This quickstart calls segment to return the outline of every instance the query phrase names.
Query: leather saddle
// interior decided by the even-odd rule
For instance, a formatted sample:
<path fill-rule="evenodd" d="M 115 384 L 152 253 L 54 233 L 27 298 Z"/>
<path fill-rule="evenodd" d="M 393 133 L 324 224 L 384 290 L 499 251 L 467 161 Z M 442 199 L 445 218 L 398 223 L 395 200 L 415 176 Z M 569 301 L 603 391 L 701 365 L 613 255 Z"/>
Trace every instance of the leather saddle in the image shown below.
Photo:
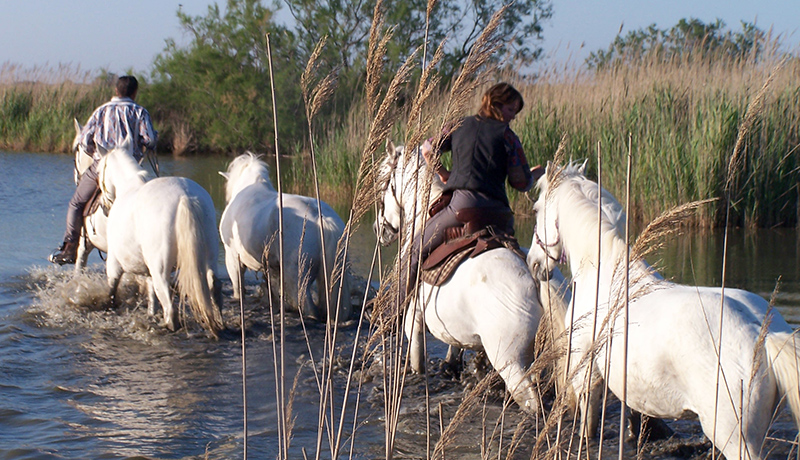
<path fill-rule="evenodd" d="M 484 207 L 474 207 L 460 210 L 456 212 L 456 219 L 463 224 L 445 229 L 445 242 L 434 249 L 422 263 L 422 279 L 429 284 L 440 285 L 446 281 L 462 261 L 468 257 L 474 257 L 491 249 L 506 247 L 513 250 L 523 258 L 525 257 L 520 249 L 517 241 L 513 236 L 513 231 L 510 224 L 514 214 L 510 210 Z M 440 206 L 436 212 L 442 209 L 447 205 Z M 440 205 L 437 200 L 434 206 Z M 431 212 L 435 211 L 433 206 Z"/>

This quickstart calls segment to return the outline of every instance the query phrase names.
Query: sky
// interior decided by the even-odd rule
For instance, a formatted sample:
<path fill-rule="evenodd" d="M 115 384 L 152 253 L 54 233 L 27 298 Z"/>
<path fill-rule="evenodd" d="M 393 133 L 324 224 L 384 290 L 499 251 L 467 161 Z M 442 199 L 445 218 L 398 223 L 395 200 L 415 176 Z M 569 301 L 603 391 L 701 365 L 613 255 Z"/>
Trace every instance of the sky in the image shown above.
<path fill-rule="evenodd" d="M 0 0 L 0 66 L 17 66 L 24 69 L 55 69 L 65 65 L 74 71 L 93 72 L 103 69 L 116 74 L 123 74 L 131 70 L 142 73 L 148 73 L 155 57 L 164 50 L 166 39 L 171 38 L 181 44 L 189 42 L 180 27 L 175 13 L 179 7 L 193 16 L 206 14 L 208 6 L 215 3 L 224 6 L 226 0 L 137 0 L 133 1 L 105 0 Z M 654 24 L 661 29 L 667 29 L 683 18 L 696 18 L 706 23 L 721 19 L 733 30 L 740 30 L 740 21 L 752 22 L 765 31 L 772 29 L 774 35 L 780 34 L 788 50 L 796 50 L 800 44 L 800 0 L 553 0 L 553 17 L 544 24 L 544 51 L 549 61 L 582 62 L 589 52 L 607 48 L 622 27 L 622 34 Z M 285 6 L 279 16 L 288 17 Z"/>

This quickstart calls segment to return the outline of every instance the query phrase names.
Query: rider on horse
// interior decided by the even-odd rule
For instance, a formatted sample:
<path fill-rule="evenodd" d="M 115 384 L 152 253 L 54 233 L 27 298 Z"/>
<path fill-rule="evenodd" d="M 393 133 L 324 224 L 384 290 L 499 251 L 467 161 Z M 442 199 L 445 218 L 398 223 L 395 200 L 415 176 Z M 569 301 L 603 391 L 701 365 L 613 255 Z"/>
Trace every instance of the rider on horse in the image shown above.
<path fill-rule="evenodd" d="M 83 223 L 83 209 L 98 189 L 97 163 L 101 157 L 97 147 L 109 150 L 122 143 L 129 132 L 133 133 L 133 156 L 138 161 L 142 159 L 144 147 L 155 149 L 158 134 L 153 128 L 149 113 L 141 106 L 135 103 L 138 87 L 137 79 L 132 76 L 120 76 L 116 84 L 116 96 L 108 102 L 96 109 L 83 129 L 80 135 L 79 143 L 85 152 L 93 156 L 93 162 L 80 179 L 69 205 L 66 220 L 66 229 L 62 245 L 48 257 L 51 262 L 61 265 L 75 263 L 80 235 Z"/>
<path fill-rule="evenodd" d="M 443 202 L 428 221 L 424 233 L 416 236 L 410 254 L 410 269 L 407 279 L 409 289 L 416 285 L 419 256 L 424 260 L 434 249 L 447 239 L 447 228 L 466 224 L 463 215 L 471 209 L 479 208 L 476 214 L 486 217 L 491 214 L 500 218 L 487 219 L 499 230 L 513 236 L 513 218 L 505 188 L 506 178 L 512 187 L 520 191 L 528 191 L 544 170 L 540 167 L 529 168 L 520 140 L 508 125 L 524 106 L 523 96 L 509 83 L 498 83 L 487 90 L 483 97 L 478 114 L 464 118 L 457 123 L 454 129 L 446 129 L 438 140 L 427 140 L 422 146 L 422 153 L 428 165 L 438 165 L 436 172 L 445 184 L 444 198 L 449 200 L 445 207 Z M 452 170 L 448 171 L 442 164 L 434 161 L 434 145 L 442 151 L 452 151 Z M 401 288 L 401 297 L 406 293 Z"/>

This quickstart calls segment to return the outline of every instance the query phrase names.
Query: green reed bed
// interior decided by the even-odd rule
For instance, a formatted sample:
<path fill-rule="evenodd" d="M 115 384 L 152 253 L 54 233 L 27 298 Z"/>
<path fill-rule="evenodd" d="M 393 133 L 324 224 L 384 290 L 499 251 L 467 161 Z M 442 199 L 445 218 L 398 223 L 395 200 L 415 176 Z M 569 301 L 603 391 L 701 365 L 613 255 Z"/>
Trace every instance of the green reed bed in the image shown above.
<path fill-rule="evenodd" d="M 562 135 L 566 135 L 567 154 L 574 159 L 589 158 L 590 171 L 596 170 L 597 148 L 601 151 L 604 163 L 604 184 L 617 196 L 624 195 L 626 153 L 630 136 L 633 157 L 632 214 L 639 219 L 647 221 L 675 205 L 691 201 L 722 196 L 728 159 L 734 149 L 739 125 L 750 101 L 770 74 L 775 73 L 764 106 L 751 133 L 746 139 L 743 161 L 737 177 L 737 194 L 733 199 L 735 224 L 751 226 L 795 225 L 797 221 L 797 157 L 800 84 L 796 77 L 800 69 L 796 59 L 778 65 L 777 60 L 758 62 L 709 62 L 687 58 L 677 62 L 649 63 L 569 76 L 547 74 L 533 84 L 520 84 L 529 106 L 513 127 L 520 136 L 532 163 L 545 163 L 554 151 Z M 720 225 L 726 204 L 722 202 L 701 212 L 696 223 L 703 226 Z"/>
<path fill-rule="evenodd" d="M 10 64 L 4 64 L 0 69 L 0 148 L 16 151 L 68 152 L 75 134 L 72 120 L 76 117 L 83 123 L 96 106 L 106 101 L 111 93 L 111 87 L 101 78 L 91 80 L 88 72 L 63 66 L 55 69 L 47 68 L 24 69 Z"/>
<path fill-rule="evenodd" d="M 632 214 L 637 220 L 646 221 L 677 204 L 713 197 L 721 197 L 728 159 L 736 142 L 737 130 L 748 104 L 770 73 L 775 73 L 765 103 L 746 142 L 733 200 L 732 224 L 744 226 L 792 226 L 798 224 L 798 145 L 800 141 L 800 64 L 796 58 L 779 64 L 778 57 L 735 60 L 686 57 L 669 62 L 649 61 L 593 71 L 554 68 L 542 70 L 535 78 L 496 77 L 513 81 L 524 94 L 527 106 L 513 124 L 532 164 L 545 164 L 552 156 L 562 138 L 566 136 L 567 155 L 575 159 L 589 158 L 589 173 L 595 171 L 598 147 L 604 159 L 605 182 L 613 194 L 624 195 L 625 161 L 629 138 L 634 159 Z M 72 119 L 84 120 L 96 106 L 108 99 L 111 89 L 104 78 L 89 79 L 88 75 L 68 68 L 23 70 L 7 64 L 0 71 L 0 149 L 67 152 L 73 136 Z M 363 103 L 354 103 L 350 112 L 328 115 L 321 123 L 317 160 L 323 195 L 332 199 L 352 197 L 357 178 L 361 153 L 370 125 Z M 290 182 L 297 192 L 310 191 L 310 166 L 304 139 L 289 140 L 295 151 L 283 151 L 290 159 Z M 725 207 L 724 201 L 698 211 L 697 226 L 721 226 Z M 512 191 L 512 200 L 519 213 L 527 213 L 528 202 Z M 391 130 L 395 141 L 401 143 L 406 129 L 403 122 Z M 169 120 L 153 120 L 160 131 L 171 129 Z M 449 90 L 443 87 L 431 100 L 445 101 Z M 443 105 L 433 102 L 425 110 L 445 109 Z M 157 100 L 148 109 L 154 114 L 160 113 Z M 476 99 L 467 105 L 472 112 L 480 101 Z"/>

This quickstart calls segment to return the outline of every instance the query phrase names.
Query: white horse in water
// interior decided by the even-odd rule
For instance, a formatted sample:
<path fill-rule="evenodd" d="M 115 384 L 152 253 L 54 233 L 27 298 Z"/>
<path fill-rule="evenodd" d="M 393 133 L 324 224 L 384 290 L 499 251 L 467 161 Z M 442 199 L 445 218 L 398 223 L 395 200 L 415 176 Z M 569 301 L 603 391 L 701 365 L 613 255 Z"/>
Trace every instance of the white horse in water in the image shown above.
<path fill-rule="evenodd" d="M 574 285 L 572 308 L 564 317 L 573 337 L 569 361 L 573 389 L 580 402 L 584 430 L 595 435 L 598 424 L 600 399 L 596 397 L 585 398 L 590 380 L 592 388 L 604 381 L 615 395 L 622 397 L 623 383 L 627 382 L 626 402 L 633 409 L 656 418 L 681 418 L 693 413 L 697 416 L 706 435 L 728 460 L 761 458 L 762 446 L 776 406 L 785 398 L 800 427 L 800 408 L 798 346 L 792 328 L 763 298 L 742 290 L 707 287 L 685 286 L 666 281 L 641 260 L 631 262 L 629 289 L 627 367 L 623 355 L 625 265 L 624 212 L 614 197 L 584 176 L 584 168 L 573 164 L 555 172 L 552 165 L 538 183 L 541 193 L 534 206 L 536 221 L 528 262 L 536 277 L 542 279 L 564 255 L 571 269 Z M 598 200 L 603 211 L 598 222 Z"/>
<path fill-rule="evenodd" d="M 239 298 L 240 285 L 239 281 L 246 269 L 260 271 L 268 266 L 273 293 L 279 293 L 280 244 L 278 240 L 280 208 L 279 201 L 282 197 L 283 213 L 284 279 L 285 299 L 305 316 L 320 320 L 347 321 L 352 315 L 350 276 L 343 266 L 343 257 L 337 257 L 337 246 L 345 228 L 344 222 L 328 204 L 321 202 L 319 209 L 315 198 L 284 193 L 280 196 L 271 184 L 267 165 L 256 156 L 249 152 L 234 158 L 226 172 L 219 173 L 226 178 L 226 207 L 221 218 L 219 230 L 224 245 L 226 266 L 233 285 L 234 298 Z M 316 284 L 317 302 L 312 297 L 312 284 Z"/>
<path fill-rule="evenodd" d="M 411 353 L 411 367 L 421 373 L 425 365 L 423 346 L 425 326 L 435 337 L 453 347 L 484 350 L 493 367 L 497 370 L 517 403 L 526 410 L 536 412 L 540 404 L 534 382 L 528 370 L 534 359 L 534 340 L 542 314 L 542 308 L 538 300 L 537 286 L 524 261 L 510 249 L 497 248 L 465 260 L 446 283 L 438 287 L 422 282 L 416 298 L 412 299 L 406 312 L 404 327 Z M 424 213 L 422 193 L 415 191 L 418 173 L 420 191 L 426 176 L 426 163 L 418 152 L 406 154 L 404 147 L 387 146 L 387 155 L 380 167 L 378 193 L 382 193 L 382 200 L 374 226 L 375 231 L 381 244 L 386 245 L 394 241 L 401 229 L 408 229 L 413 224 L 415 234 L 421 233 Z M 401 261 L 408 255 L 412 243 L 409 232 L 403 231 L 404 240 L 400 242 Z M 444 186 L 436 177 L 431 190 L 431 198 L 440 195 Z"/>
<path fill-rule="evenodd" d="M 132 146 L 129 138 L 122 145 L 106 153 L 98 164 L 98 179 L 104 198 L 113 202 L 110 208 L 107 225 L 108 254 L 106 268 L 112 303 L 123 272 L 148 275 L 148 313 L 154 316 L 156 296 L 162 307 L 165 327 L 175 331 L 178 312 L 173 306 L 170 282 L 172 271 L 177 270 L 178 290 L 182 298 L 186 297 L 195 319 L 215 336 L 223 327 L 221 312 L 221 287 L 216 275 L 219 242 L 216 230 L 216 213 L 210 194 L 195 182 L 181 177 L 165 177 L 147 180 L 147 172 L 139 166 L 130 153 Z"/>

